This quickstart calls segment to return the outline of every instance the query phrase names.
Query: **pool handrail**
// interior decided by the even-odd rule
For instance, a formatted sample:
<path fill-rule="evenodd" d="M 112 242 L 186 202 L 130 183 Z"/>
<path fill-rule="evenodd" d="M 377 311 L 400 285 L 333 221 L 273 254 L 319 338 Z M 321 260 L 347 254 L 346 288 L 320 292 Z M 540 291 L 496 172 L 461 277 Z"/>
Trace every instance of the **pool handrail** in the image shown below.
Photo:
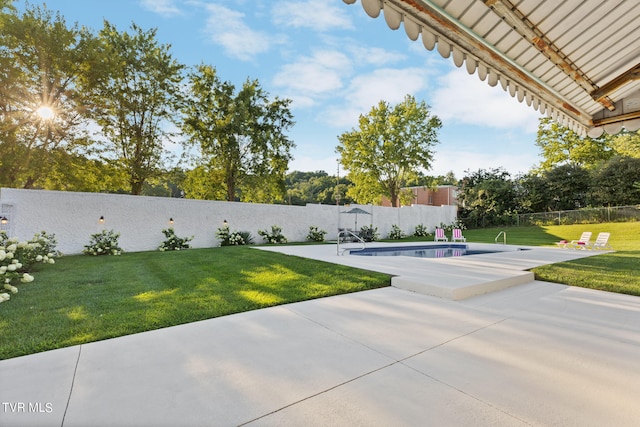
<path fill-rule="evenodd" d="M 350 235 L 355 238 L 362 244 L 362 248 L 355 248 L 351 250 L 361 250 L 365 249 L 366 245 L 365 241 L 358 235 L 355 233 L 349 230 L 341 229 L 343 230 L 339 230 L 337 240 L 337 254 L 338 256 L 343 255 L 346 250 L 347 250 L 352 248 L 344 248 L 341 253 L 340 248 L 340 241 L 343 234 L 344 232 L 348 236 Z"/>
<path fill-rule="evenodd" d="M 501 231 L 496 237 L 494 241 L 497 244 L 500 236 L 503 235 L 503 244 L 506 245 L 507 243 L 507 236 L 506 231 Z"/>

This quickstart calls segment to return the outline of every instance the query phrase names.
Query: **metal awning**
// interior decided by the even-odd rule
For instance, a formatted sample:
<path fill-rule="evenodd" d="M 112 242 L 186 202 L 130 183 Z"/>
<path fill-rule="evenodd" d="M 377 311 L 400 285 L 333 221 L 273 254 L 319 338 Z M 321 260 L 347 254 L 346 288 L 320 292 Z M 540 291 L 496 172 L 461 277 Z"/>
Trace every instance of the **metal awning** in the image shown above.
<path fill-rule="evenodd" d="M 640 129 L 640 1 L 633 0 L 423 0 L 359 0 L 367 14 L 375 19 L 382 12 L 389 27 L 394 30 L 403 26 L 408 37 L 414 41 L 420 38 L 425 48 L 438 51 L 445 58 L 451 57 L 456 66 L 465 67 L 470 74 L 475 74 L 492 86 L 500 86 L 512 96 L 582 135 L 599 136 L 605 131 L 613 135 L 623 128 L 633 131 Z M 349 5 L 358 0 L 342 0 Z"/>

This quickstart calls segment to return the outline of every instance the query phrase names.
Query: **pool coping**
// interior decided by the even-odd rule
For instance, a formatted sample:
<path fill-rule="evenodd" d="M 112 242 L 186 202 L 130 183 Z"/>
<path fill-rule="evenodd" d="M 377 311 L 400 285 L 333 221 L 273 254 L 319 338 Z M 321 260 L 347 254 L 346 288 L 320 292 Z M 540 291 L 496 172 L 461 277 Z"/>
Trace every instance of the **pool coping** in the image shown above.
<path fill-rule="evenodd" d="M 507 251 L 485 254 L 480 254 L 457 257 L 433 258 L 420 258 L 404 256 L 363 256 L 339 255 L 335 244 L 284 246 L 261 246 L 256 249 L 278 252 L 392 275 L 391 286 L 423 294 L 457 301 L 523 284 L 529 283 L 535 280 L 534 274 L 529 270 L 534 267 L 596 255 L 608 252 L 519 245 L 486 244 L 482 243 L 465 242 L 472 250 L 482 250 L 495 249 L 496 245 Z M 402 247 L 441 245 L 447 242 L 403 242 Z M 369 248 L 397 247 L 400 243 L 372 242 L 365 245 Z M 341 249 L 360 248 L 359 244 L 340 244 Z"/>

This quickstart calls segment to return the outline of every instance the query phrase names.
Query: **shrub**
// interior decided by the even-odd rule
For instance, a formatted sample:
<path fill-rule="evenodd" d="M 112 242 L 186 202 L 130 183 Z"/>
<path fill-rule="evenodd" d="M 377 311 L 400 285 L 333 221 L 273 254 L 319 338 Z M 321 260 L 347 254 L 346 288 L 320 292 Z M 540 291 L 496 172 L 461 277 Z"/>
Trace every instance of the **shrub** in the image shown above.
<path fill-rule="evenodd" d="M 60 254 L 55 249 L 55 239 L 53 235 L 47 235 L 44 231 L 35 235 L 33 239 L 27 242 L 8 237 L 5 231 L 0 231 L 0 289 L 7 292 L 0 292 L 0 303 L 7 301 L 11 298 L 11 294 L 17 294 L 18 288 L 14 285 L 19 282 L 24 283 L 33 282 L 34 278 L 28 271 L 29 267 L 36 263 L 43 263 L 52 264 L 55 262 L 53 258 Z"/>
<path fill-rule="evenodd" d="M 377 240 L 379 236 L 377 226 L 375 229 L 374 227 L 362 226 L 359 234 L 362 239 L 366 242 L 371 242 Z"/>
<path fill-rule="evenodd" d="M 446 232 L 451 233 L 454 228 L 457 228 L 465 231 L 466 227 L 464 224 L 460 219 L 455 219 L 457 220 L 449 224 L 446 224 L 442 223 L 436 228 L 441 228 L 445 230 Z"/>
<path fill-rule="evenodd" d="M 28 242 L 29 244 L 25 249 L 24 255 L 22 258 L 24 264 L 28 267 L 37 263 L 43 263 L 54 264 L 55 262 L 54 258 L 62 256 L 62 253 L 56 249 L 57 242 L 55 238 L 55 234 L 49 234 L 42 230 L 40 233 L 34 235 L 34 237 Z"/>
<path fill-rule="evenodd" d="M 253 239 L 250 233 L 246 231 L 235 231 L 231 232 L 228 226 L 223 226 L 225 227 L 218 228 L 216 232 L 216 236 L 220 241 L 220 246 L 246 245 L 253 244 Z"/>
<path fill-rule="evenodd" d="M 282 230 L 280 226 L 273 225 L 271 228 L 271 232 L 264 230 L 258 230 L 258 234 L 263 237 L 264 241 L 271 244 L 278 244 L 287 242 L 287 238 L 282 234 Z"/>
<path fill-rule="evenodd" d="M 427 227 L 422 224 L 420 224 L 415 227 L 414 236 L 419 237 L 426 237 L 430 235 L 430 234 L 428 231 Z"/>
<path fill-rule="evenodd" d="M 63 255 L 56 248 L 57 243 L 54 234 L 47 234 L 45 231 L 35 234 L 33 238 L 27 242 L 20 242 L 16 239 L 8 239 L 5 231 L 0 231 L 0 246 L 6 247 L 14 243 L 18 246 L 13 253 L 13 258 L 19 259 L 22 266 L 20 271 L 28 271 L 30 267 L 37 263 L 54 264 L 55 262 L 54 258 Z"/>
<path fill-rule="evenodd" d="M 402 239 L 406 237 L 404 232 L 402 231 L 398 225 L 394 224 L 393 223 L 391 232 L 389 234 L 389 239 L 398 240 Z"/>
<path fill-rule="evenodd" d="M 185 249 L 191 248 L 189 242 L 194 238 L 193 236 L 189 237 L 181 238 L 177 236 L 172 227 L 167 229 L 163 229 L 162 232 L 167 239 L 160 245 L 159 250 L 162 251 L 169 251 Z"/>
<path fill-rule="evenodd" d="M 307 240 L 312 241 L 318 242 L 322 242 L 324 241 L 324 237 L 327 233 L 326 231 L 318 229 L 318 227 L 314 226 L 310 226 L 309 228 L 309 232 L 307 236 Z"/>
<path fill-rule="evenodd" d="M 103 255 L 121 255 L 123 251 L 119 246 L 118 240 L 120 235 L 113 230 L 103 230 L 102 232 L 91 235 L 90 243 L 84 247 L 83 253 L 94 256 Z"/>

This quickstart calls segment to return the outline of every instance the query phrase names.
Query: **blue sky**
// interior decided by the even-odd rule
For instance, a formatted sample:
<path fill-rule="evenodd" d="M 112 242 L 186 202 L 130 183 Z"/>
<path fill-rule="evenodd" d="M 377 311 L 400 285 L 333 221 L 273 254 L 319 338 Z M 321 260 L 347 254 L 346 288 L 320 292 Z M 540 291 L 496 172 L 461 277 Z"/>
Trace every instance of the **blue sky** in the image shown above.
<path fill-rule="evenodd" d="M 99 31 L 105 18 L 121 30 L 128 30 L 132 21 L 145 29 L 157 28 L 159 42 L 172 45 L 171 52 L 178 61 L 189 66 L 205 63 L 216 67 L 221 78 L 239 86 L 248 78 L 257 80 L 270 95 L 293 99 L 292 109 L 296 122 L 289 135 L 296 144 L 290 169 L 306 171 L 323 170 L 335 175 L 337 136 L 357 125 L 358 114 L 365 114 L 382 99 L 395 105 L 408 93 L 426 102 L 443 122 L 430 175 L 440 175 L 452 170 L 459 179 L 465 175 L 464 171 L 501 167 L 514 174 L 527 171 L 540 161 L 535 141 L 539 113 L 512 98 L 498 86 L 493 87 L 453 65 L 452 58 L 444 59 L 435 51 L 426 51 L 420 40 L 413 42 L 405 34 L 403 28 L 393 31 L 388 28 L 382 15 L 376 19 L 369 18 L 359 3 L 349 5 L 339 0 L 46 0 L 47 7 L 62 14 L 68 24 L 77 23 Z M 20 0 L 15 3 L 21 9 L 26 2 Z"/>

